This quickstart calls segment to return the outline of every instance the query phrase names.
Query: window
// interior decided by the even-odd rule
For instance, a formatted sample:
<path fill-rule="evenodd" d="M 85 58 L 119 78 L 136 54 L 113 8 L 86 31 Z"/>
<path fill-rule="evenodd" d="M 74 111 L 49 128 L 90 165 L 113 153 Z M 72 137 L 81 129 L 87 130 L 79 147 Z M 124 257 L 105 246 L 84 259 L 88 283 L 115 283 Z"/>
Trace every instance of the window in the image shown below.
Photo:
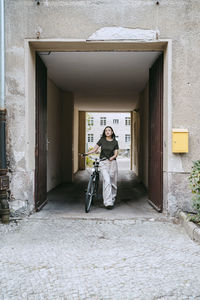
<path fill-rule="evenodd" d="M 94 140 L 94 134 L 88 134 L 88 142 L 93 142 Z"/>
<path fill-rule="evenodd" d="M 125 117 L 125 125 L 130 125 L 130 117 Z"/>
<path fill-rule="evenodd" d="M 119 119 L 113 119 L 113 124 L 119 124 Z"/>
<path fill-rule="evenodd" d="M 100 117 L 100 125 L 106 125 L 106 117 Z"/>
<path fill-rule="evenodd" d="M 118 141 L 119 136 L 115 136 L 116 140 Z"/>
<path fill-rule="evenodd" d="M 88 120 L 88 126 L 93 126 L 94 124 L 94 117 L 89 117 Z"/>
<path fill-rule="evenodd" d="M 130 134 L 125 134 L 125 142 L 130 142 Z"/>

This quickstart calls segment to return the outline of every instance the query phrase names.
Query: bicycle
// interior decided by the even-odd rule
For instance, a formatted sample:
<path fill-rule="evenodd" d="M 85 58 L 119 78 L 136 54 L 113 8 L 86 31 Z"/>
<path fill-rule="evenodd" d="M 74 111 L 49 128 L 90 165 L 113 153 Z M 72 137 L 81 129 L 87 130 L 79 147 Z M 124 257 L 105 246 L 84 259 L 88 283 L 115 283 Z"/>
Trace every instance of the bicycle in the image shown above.
<path fill-rule="evenodd" d="M 96 199 L 98 195 L 99 181 L 99 172 L 100 174 L 99 165 L 100 161 L 102 161 L 106 159 L 107 158 L 99 159 L 96 158 L 94 159 L 90 156 L 89 157 L 94 160 L 93 164 L 92 173 L 89 180 L 88 184 L 87 189 L 85 200 L 85 211 L 87 214 L 90 210 L 91 205 L 93 202 L 95 197 Z M 87 156 L 87 154 L 82 153 L 81 155 L 83 156 Z"/>

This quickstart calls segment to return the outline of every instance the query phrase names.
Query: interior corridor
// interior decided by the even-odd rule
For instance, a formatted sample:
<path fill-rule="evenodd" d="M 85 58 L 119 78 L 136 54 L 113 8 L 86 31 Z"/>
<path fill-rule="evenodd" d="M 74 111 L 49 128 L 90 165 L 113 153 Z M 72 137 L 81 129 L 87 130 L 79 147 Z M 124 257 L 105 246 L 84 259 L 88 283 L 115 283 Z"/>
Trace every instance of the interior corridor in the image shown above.
<path fill-rule="evenodd" d="M 161 51 L 121 52 L 99 52 L 51 52 L 38 54 L 41 56 L 37 66 L 41 66 L 47 74 L 46 82 L 41 83 L 42 77 L 41 72 L 37 72 L 37 89 L 38 99 L 37 103 L 38 121 L 38 127 L 36 137 L 41 150 L 37 164 L 37 178 L 36 182 L 37 192 L 36 198 L 38 202 L 35 208 L 39 210 L 43 207 L 43 213 L 57 213 L 65 216 L 96 217 L 103 218 L 107 216 L 117 218 L 153 217 L 159 214 L 149 205 L 147 192 L 153 185 L 149 185 L 149 158 L 151 153 L 149 153 L 150 139 L 149 121 L 151 116 L 149 112 L 150 102 L 149 98 L 150 92 L 149 70 L 158 60 L 161 55 Z M 114 210 L 108 211 L 104 208 L 102 196 L 95 203 L 89 214 L 85 214 L 85 192 L 90 175 L 89 170 L 85 169 L 85 160 L 80 158 L 79 154 L 86 151 L 86 112 L 102 112 L 106 114 L 126 112 L 130 113 L 130 161 L 130 171 L 119 169 L 118 188 L 118 194 Z M 105 119 L 105 124 L 101 124 L 98 132 L 100 136 L 105 125 L 112 125 L 116 136 L 120 135 L 120 130 L 115 129 L 114 119 L 108 123 L 106 117 L 101 117 Z M 47 87 L 47 95 L 43 95 L 43 85 Z M 157 194 L 158 177 L 156 182 L 155 189 Z M 48 197 L 48 203 L 46 204 L 46 193 Z M 124 130 L 122 137 L 126 137 Z"/>
<path fill-rule="evenodd" d="M 101 193 L 102 189 L 101 181 L 100 179 L 99 197 L 92 206 L 90 212 L 86 214 L 85 211 L 85 192 L 90 175 L 90 169 L 79 171 L 75 176 L 73 183 L 59 185 L 48 193 L 48 203 L 39 214 L 52 215 L 58 214 L 65 217 L 96 218 L 122 219 L 137 218 L 158 218 L 158 213 L 149 205 L 146 191 L 143 185 L 138 180 L 133 171 L 119 170 L 118 183 L 118 192 L 114 210 L 106 210 L 104 207 Z"/>

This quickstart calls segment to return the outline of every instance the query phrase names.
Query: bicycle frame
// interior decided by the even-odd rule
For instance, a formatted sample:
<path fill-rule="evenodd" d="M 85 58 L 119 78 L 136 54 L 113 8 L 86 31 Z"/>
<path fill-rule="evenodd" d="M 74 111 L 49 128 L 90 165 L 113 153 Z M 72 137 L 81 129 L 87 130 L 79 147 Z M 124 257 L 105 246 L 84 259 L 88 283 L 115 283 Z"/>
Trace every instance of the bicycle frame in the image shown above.
<path fill-rule="evenodd" d="M 93 182 L 95 182 L 95 194 L 96 192 L 96 188 L 98 184 L 99 180 L 99 172 L 100 174 L 99 166 L 99 162 L 97 158 L 95 158 L 95 161 L 93 163 L 93 171 L 91 175 L 92 177 Z"/>
<path fill-rule="evenodd" d="M 100 161 L 106 160 L 104 159 L 96 159 L 98 158 L 93 159 L 93 158 L 89 156 L 90 158 L 94 160 L 93 165 L 93 169 L 92 167 L 93 172 L 92 175 L 97 175 L 98 173 L 98 176 L 100 172 L 99 168 L 99 165 Z"/>
<path fill-rule="evenodd" d="M 99 181 L 99 172 L 100 174 L 99 165 L 100 161 L 105 159 L 100 159 L 94 158 L 96 159 L 91 158 L 94 160 L 93 165 L 93 171 L 90 177 L 90 179 L 88 185 L 86 196 L 85 209 L 86 213 L 88 213 L 90 209 L 91 204 L 93 201 L 93 197 L 97 197 L 98 193 Z"/>

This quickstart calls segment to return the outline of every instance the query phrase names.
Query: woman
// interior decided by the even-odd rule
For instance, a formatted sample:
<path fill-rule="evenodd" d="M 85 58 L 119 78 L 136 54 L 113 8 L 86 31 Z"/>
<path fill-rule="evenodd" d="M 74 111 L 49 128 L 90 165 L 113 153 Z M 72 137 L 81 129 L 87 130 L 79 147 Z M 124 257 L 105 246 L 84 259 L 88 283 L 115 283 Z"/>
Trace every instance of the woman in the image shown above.
<path fill-rule="evenodd" d="M 102 136 L 93 149 L 85 154 L 89 154 L 94 153 L 98 151 L 99 147 L 101 147 L 100 159 L 103 159 L 101 160 L 99 165 L 101 168 L 101 172 L 103 179 L 103 198 L 104 204 L 107 209 L 112 209 L 114 206 L 115 199 L 117 192 L 117 182 L 118 170 L 116 158 L 118 155 L 118 148 L 119 150 L 118 142 L 115 138 L 115 134 L 111 126 L 106 126 L 103 132 Z"/>

